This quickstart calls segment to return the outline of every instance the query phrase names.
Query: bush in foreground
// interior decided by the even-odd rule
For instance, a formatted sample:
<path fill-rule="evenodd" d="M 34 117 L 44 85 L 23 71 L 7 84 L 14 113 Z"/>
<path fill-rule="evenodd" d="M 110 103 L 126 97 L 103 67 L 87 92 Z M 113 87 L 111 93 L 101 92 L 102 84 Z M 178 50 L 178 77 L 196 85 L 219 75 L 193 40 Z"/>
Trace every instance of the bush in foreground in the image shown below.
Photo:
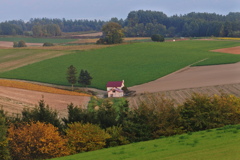
<path fill-rule="evenodd" d="M 6 136 L 7 130 L 7 126 L 5 124 L 5 118 L 2 110 L 0 110 L 0 159 L 7 160 L 11 159 L 10 158 L 10 156 L 8 146 L 8 140 Z"/>
<path fill-rule="evenodd" d="M 47 124 L 39 122 L 31 122 L 29 123 L 25 123 L 14 125 L 12 124 L 8 130 L 8 134 L 10 150 L 11 150 L 11 155 L 14 160 L 39 159 L 47 159 L 57 157 L 65 156 L 70 154 L 69 150 L 67 146 L 67 140 L 66 140 L 62 138 L 57 130 L 57 128 L 50 124 Z"/>
<path fill-rule="evenodd" d="M 203 94 L 193 94 L 191 98 L 187 99 L 181 107 L 180 105 L 180 110 L 181 120 L 184 127 L 187 131 L 197 131 L 215 128 L 222 127 L 226 125 L 236 124 L 240 124 L 240 99 L 232 95 L 227 95 L 223 94 L 219 96 L 218 95 L 210 96 Z"/>
<path fill-rule="evenodd" d="M 64 131 L 66 131 L 66 135 L 69 141 L 69 143 L 72 153 L 78 153 L 83 152 L 96 150 L 101 149 L 106 145 L 106 140 L 110 138 L 111 138 L 111 136 L 98 126 L 89 123 L 85 124 L 84 124 L 77 122 L 78 123 L 69 124 L 68 126 L 69 128 Z"/>

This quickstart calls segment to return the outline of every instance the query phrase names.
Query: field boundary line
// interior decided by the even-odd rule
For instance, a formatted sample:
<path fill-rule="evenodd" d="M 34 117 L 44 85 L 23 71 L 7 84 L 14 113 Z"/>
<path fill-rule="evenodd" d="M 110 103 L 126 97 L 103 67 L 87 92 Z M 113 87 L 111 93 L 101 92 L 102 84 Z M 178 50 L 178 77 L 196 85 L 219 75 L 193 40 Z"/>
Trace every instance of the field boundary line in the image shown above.
<path fill-rule="evenodd" d="M 187 70 L 193 65 L 206 60 L 209 58 L 205 58 L 205 59 L 200 60 L 189 65 L 187 65 L 187 66 L 183 68 L 173 72 L 164 76 L 157 79 L 156 80 L 169 76 L 173 74 L 180 73 Z M 149 83 L 148 81 L 147 83 Z M 155 80 L 154 79 L 154 81 L 155 81 Z M 151 82 L 152 82 L 152 81 L 151 80 Z"/>

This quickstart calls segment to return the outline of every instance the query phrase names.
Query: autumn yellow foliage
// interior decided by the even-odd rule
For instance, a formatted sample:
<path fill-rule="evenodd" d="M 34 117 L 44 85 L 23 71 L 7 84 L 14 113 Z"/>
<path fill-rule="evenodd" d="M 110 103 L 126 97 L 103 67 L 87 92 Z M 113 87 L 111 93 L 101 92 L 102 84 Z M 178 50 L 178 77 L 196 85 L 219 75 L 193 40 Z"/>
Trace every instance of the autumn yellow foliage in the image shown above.
<path fill-rule="evenodd" d="M 76 123 L 70 124 L 67 126 L 70 128 L 66 129 L 67 139 L 68 137 L 70 147 L 72 151 L 72 153 L 76 153 L 90 151 L 97 150 L 103 148 L 106 144 L 106 140 L 110 138 L 111 138 L 111 136 L 98 126 L 89 123 L 85 124 L 84 124 L 77 122 Z"/>
<path fill-rule="evenodd" d="M 8 146 L 8 139 L 6 137 L 7 130 L 7 126 L 4 124 L 6 123 L 5 118 L 1 111 L 1 108 L 0 111 L 0 159 L 3 160 L 10 160 L 10 156 Z"/>
<path fill-rule="evenodd" d="M 30 83 L 20 81 L 8 80 L 4 79 L 0 79 L 0 86 L 10 87 L 23 89 L 37 91 L 50 93 L 61 94 L 71 95 L 82 96 L 90 96 L 90 95 L 82 93 L 75 92 L 59 89 L 51 87 L 41 85 Z"/>
<path fill-rule="evenodd" d="M 39 122 L 30 122 L 32 123 L 27 123 L 16 125 L 11 125 L 9 129 L 8 130 L 8 134 L 9 144 L 11 152 L 11 155 L 13 159 L 22 160 L 43 159 L 47 159 L 51 158 L 65 156 L 70 154 L 69 150 L 67 146 L 67 140 L 62 138 L 57 130 L 57 128 L 50 124 L 47 124 Z"/>

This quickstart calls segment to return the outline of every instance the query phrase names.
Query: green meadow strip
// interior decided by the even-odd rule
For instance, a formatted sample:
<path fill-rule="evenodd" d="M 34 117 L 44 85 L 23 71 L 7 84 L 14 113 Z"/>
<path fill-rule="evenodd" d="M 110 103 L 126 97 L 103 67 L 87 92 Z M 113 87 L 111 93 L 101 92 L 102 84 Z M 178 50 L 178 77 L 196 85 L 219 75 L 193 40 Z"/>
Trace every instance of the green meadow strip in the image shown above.
<path fill-rule="evenodd" d="M 240 125 L 235 125 L 233 126 L 226 126 L 222 128 L 191 133 L 173 136 L 171 137 L 163 137 L 159 139 L 143 142 L 135 143 L 127 145 L 105 149 L 89 152 L 82 153 L 66 157 L 56 158 L 53 160 L 73 160 L 77 159 L 92 160 L 119 160 L 124 159 L 131 160 L 135 160 L 139 159 L 144 160 L 156 160 L 160 159 L 167 160 L 200 160 L 204 159 L 217 160 L 224 160 L 228 159 L 235 160 L 239 159 L 240 155 L 240 147 L 239 143 L 240 139 Z"/>
<path fill-rule="evenodd" d="M 240 62 L 240 55 L 212 52 L 209 50 L 232 47 L 240 45 L 236 42 L 224 41 L 208 41 L 190 40 L 188 41 L 169 42 L 159 43 L 155 42 L 135 43 L 115 46 L 96 50 L 84 51 L 74 51 L 70 54 L 46 60 L 6 72 L 0 74 L 0 77 L 5 78 L 23 79 L 33 81 L 62 85 L 70 85 L 66 79 L 66 71 L 69 66 L 74 65 L 77 69 L 79 73 L 81 69 L 87 70 L 93 78 L 92 83 L 90 87 L 104 89 L 108 81 L 114 81 L 125 80 L 127 87 L 133 86 L 155 80 L 166 75 L 192 64 L 197 65 L 213 65 Z"/>

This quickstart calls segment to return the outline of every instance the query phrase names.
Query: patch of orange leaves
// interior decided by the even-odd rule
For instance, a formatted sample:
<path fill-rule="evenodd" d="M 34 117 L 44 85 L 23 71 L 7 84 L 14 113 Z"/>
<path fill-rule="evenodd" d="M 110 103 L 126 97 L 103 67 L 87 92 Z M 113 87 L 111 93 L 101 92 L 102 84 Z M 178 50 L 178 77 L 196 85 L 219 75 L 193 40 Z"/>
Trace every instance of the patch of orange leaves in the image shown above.
<path fill-rule="evenodd" d="M 0 86 L 10 87 L 22 89 L 37 91 L 50 93 L 59 94 L 71 95 L 78 96 L 91 96 L 89 95 L 84 93 L 80 93 L 71 91 L 64 90 L 51 87 L 41 85 L 30 83 L 18 81 L 10 80 L 0 79 Z"/>

